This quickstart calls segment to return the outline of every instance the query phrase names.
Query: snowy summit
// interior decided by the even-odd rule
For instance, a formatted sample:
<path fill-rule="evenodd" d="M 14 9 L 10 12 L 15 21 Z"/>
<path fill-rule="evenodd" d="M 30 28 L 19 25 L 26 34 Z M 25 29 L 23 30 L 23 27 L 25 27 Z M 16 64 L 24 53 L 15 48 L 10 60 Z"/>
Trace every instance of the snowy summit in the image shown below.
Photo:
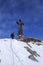
<path fill-rule="evenodd" d="M 39 42 L 34 42 L 30 41 L 27 46 L 26 42 L 19 41 L 15 39 L 0 39 L 0 65 L 43 65 L 43 51 L 42 53 L 43 49 L 43 42 L 40 42 L 41 45 L 37 45 L 38 43 Z"/>

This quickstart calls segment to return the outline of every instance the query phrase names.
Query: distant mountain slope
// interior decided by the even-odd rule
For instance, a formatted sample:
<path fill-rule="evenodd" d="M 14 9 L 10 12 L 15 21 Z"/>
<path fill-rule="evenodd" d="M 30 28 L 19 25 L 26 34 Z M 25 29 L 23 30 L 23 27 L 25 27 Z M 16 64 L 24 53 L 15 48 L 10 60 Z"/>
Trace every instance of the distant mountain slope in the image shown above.
<path fill-rule="evenodd" d="M 43 51 L 43 46 L 41 45 L 41 46 L 37 46 L 38 45 L 32 44 L 33 42 L 31 41 L 28 44 L 30 45 L 29 47 L 26 43 L 26 42 L 17 41 L 16 39 L 0 39 L 0 65 L 43 65 L 43 52 L 42 51 Z M 30 47 L 30 46 L 32 46 Z M 35 42 L 34 42 L 35 43 Z M 41 43 L 41 42 L 40 43 Z M 31 47 L 32 47 L 32 48 Z"/>

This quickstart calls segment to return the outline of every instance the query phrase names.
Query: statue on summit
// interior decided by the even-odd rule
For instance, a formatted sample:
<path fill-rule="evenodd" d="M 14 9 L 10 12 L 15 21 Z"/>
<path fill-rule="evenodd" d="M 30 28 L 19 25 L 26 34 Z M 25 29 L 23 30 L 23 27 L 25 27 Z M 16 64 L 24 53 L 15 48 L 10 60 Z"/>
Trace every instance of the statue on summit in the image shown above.
<path fill-rule="evenodd" d="M 22 25 L 24 25 L 24 24 L 21 20 L 20 18 L 19 21 L 15 22 L 18 24 L 18 36 L 22 36 L 23 35 L 22 30 Z"/>

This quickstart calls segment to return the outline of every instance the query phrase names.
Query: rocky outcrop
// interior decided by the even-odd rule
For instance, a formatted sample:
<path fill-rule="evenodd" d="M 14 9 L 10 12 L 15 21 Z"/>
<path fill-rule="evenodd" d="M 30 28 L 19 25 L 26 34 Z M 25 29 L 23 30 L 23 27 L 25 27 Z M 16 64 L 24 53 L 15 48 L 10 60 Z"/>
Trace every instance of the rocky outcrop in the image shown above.
<path fill-rule="evenodd" d="M 31 41 L 36 42 L 40 42 L 42 41 L 37 39 L 31 38 L 22 38 L 24 39 L 20 41 L 26 42 L 30 42 Z"/>

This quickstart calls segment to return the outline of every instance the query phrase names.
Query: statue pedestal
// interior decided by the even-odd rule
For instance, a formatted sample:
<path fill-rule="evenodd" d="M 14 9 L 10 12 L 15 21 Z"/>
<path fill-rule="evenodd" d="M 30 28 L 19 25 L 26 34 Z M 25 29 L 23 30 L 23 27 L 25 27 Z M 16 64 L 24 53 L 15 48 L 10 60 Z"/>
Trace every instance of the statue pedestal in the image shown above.
<path fill-rule="evenodd" d="M 19 35 L 19 37 L 18 35 L 16 39 L 19 40 L 23 40 L 23 36 L 21 35 Z"/>

